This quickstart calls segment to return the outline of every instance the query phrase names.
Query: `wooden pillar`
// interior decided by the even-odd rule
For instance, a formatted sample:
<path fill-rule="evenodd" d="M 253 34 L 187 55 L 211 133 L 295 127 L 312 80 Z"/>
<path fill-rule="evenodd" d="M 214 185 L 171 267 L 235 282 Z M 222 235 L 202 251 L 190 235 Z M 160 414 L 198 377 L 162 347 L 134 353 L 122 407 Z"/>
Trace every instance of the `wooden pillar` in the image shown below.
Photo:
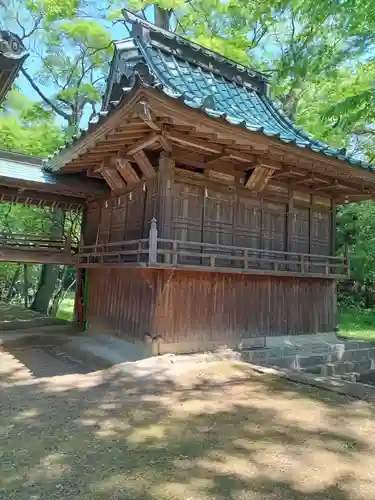
<path fill-rule="evenodd" d="M 331 204 L 331 246 L 330 244 L 331 255 L 334 256 L 336 251 L 336 205 L 334 201 L 332 199 Z"/>
<path fill-rule="evenodd" d="M 160 155 L 159 162 L 158 178 L 159 190 L 159 195 L 158 193 L 159 200 L 157 213 L 158 227 L 158 234 L 160 238 L 172 239 L 173 197 L 172 195 L 173 189 L 175 163 L 168 154 L 169 153 L 163 151 Z"/>
<path fill-rule="evenodd" d="M 74 314 L 74 322 L 78 325 L 83 329 L 85 329 L 85 308 L 87 304 L 85 306 L 85 282 L 86 274 L 85 269 L 80 268 L 76 268 L 76 286 L 75 291 Z M 88 244 L 86 240 L 85 235 L 87 229 L 88 217 L 88 208 L 86 204 L 82 216 L 80 237 L 79 250 L 80 252 L 81 247 Z M 90 241 L 89 244 L 93 244 Z"/>

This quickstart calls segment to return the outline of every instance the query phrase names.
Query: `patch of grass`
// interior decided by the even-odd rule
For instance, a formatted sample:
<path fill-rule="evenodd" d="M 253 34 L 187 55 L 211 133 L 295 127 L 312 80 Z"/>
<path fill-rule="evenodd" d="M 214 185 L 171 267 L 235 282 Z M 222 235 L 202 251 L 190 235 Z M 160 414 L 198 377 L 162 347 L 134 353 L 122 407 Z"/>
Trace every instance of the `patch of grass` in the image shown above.
<path fill-rule="evenodd" d="M 371 309 L 362 310 L 353 308 L 345 311 L 342 311 L 340 315 L 340 331 L 343 336 L 359 339 L 375 341 L 375 310 Z"/>
<path fill-rule="evenodd" d="M 60 306 L 56 316 L 59 320 L 60 319 L 68 321 L 72 321 L 73 319 L 74 307 L 74 294 L 68 294 L 63 300 Z"/>

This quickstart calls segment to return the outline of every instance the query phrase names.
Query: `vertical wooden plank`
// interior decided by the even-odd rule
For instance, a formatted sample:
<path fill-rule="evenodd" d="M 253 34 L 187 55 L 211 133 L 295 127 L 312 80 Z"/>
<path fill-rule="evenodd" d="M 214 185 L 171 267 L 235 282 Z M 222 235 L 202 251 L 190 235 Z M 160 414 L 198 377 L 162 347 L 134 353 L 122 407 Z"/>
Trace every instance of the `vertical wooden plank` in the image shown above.
<path fill-rule="evenodd" d="M 202 211 L 204 189 L 200 186 L 184 182 L 174 182 L 173 187 L 173 209 L 172 238 L 177 240 L 195 242 L 201 243 L 202 239 Z M 180 260 L 181 264 L 201 264 L 200 258 L 195 257 L 182 256 Z M 186 247 L 179 245 L 182 250 L 191 250 L 192 246 Z M 198 249 L 198 246 L 193 249 Z"/>
<path fill-rule="evenodd" d="M 158 175 L 159 184 L 158 215 L 157 214 L 159 238 L 172 239 L 173 200 L 172 196 L 174 177 L 175 163 L 167 152 L 164 151 L 160 153 Z"/>
<path fill-rule="evenodd" d="M 294 208 L 293 199 L 293 192 L 289 187 L 289 192 L 288 194 L 289 198 L 287 208 L 287 218 L 286 239 L 286 250 L 287 252 L 291 252 L 293 247 L 293 212 Z"/>
<path fill-rule="evenodd" d="M 312 233 L 313 215 L 313 211 L 311 206 L 310 204 L 309 210 L 308 208 L 309 212 L 308 237 L 308 253 L 311 254 L 312 252 Z"/>
<path fill-rule="evenodd" d="M 330 239 L 331 237 L 330 248 L 330 252 L 332 256 L 334 256 L 336 251 L 336 212 L 337 208 L 335 203 L 332 199 L 331 202 L 331 211 L 330 216 L 331 224 Z"/>

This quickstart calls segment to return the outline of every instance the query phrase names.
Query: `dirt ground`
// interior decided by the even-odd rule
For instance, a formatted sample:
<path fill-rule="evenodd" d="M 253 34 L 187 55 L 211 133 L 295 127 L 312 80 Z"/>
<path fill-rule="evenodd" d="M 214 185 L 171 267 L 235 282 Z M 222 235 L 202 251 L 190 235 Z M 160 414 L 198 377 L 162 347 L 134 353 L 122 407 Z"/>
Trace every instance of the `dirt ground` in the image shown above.
<path fill-rule="evenodd" d="M 0 353 L 0 498 L 23 500 L 79 499 L 164 500 L 270 500 L 351 500 L 375 498 L 375 417 L 373 405 L 305 386 L 300 386 L 265 375 L 256 374 L 245 365 L 231 361 L 174 364 L 168 356 L 153 366 L 147 360 L 125 370 L 117 367 L 105 371 L 45 378 L 38 378 L 10 353 Z"/>

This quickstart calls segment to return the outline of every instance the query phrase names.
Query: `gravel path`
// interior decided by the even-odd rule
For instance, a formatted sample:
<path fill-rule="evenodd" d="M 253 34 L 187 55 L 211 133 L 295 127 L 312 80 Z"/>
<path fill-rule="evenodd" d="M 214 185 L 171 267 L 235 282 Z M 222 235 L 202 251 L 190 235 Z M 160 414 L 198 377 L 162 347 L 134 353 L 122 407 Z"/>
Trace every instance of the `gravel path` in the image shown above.
<path fill-rule="evenodd" d="M 115 367 L 107 371 L 51 377 L 38 377 L 32 374 L 12 355 L 0 352 L 0 498 L 22 500 L 51 500 L 55 499 L 84 500 L 110 499 L 133 500 L 343 500 L 371 499 L 375 497 L 375 406 L 320 390 L 295 385 L 267 376 L 254 373 L 245 365 L 231 361 L 205 363 L 201 360 L 179 363 L 177 359 L 166 357 Z"/>

